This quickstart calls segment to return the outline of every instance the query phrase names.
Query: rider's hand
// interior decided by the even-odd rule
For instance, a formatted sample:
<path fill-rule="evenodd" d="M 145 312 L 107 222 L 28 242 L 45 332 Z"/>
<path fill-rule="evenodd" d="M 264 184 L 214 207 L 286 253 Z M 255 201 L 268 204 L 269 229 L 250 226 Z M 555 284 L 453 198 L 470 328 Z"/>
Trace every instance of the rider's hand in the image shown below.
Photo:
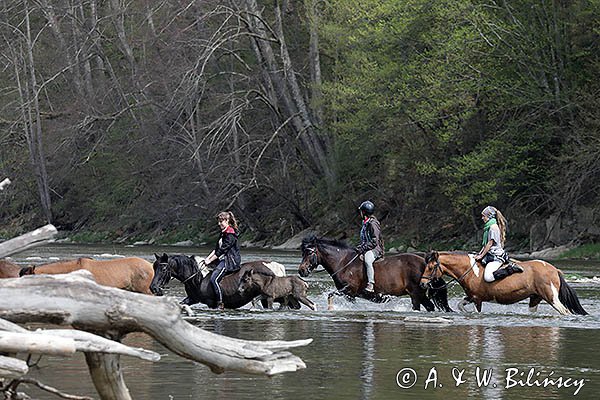
<path fill-rule="evenodd" d="M 359 257 L 360 260 L 363 261 L 364 261 L 364 255 L 361 254 Z"/>
<path fill-rule="evenodd" d="M 477 261 L 481 261 L 482 260 L 484 256 L 480 254 L 479 254 L 475 256 L 475 260 Z"/>
<path fill-rule="evenodd" d="M 203 260 L 205 265 L 209 265 L 210 263 L 209 257 L 207 257 Z"/>

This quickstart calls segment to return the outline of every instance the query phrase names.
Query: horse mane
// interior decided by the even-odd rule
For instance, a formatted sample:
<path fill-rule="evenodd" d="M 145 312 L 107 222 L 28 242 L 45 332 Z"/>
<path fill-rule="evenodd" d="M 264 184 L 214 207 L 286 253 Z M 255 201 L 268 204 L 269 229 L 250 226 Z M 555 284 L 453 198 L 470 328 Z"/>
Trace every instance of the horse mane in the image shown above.
<path fill-rule="evenodd" d="M 345 241 L 334 239 L 322 237 L 318 237 L 312 234 L 303 239 L 301 246 L 302 251 L 303 251 L 312 244 L 318 246 L 322 245 L 336 247 L 344 249 L 351 249 L 352 247 L 348 245 Z"/>

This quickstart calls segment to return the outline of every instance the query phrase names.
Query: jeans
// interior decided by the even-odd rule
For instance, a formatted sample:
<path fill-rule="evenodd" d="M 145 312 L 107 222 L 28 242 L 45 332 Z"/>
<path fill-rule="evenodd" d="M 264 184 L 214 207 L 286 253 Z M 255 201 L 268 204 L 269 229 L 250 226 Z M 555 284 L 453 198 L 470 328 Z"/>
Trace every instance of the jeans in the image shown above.
<path fill-rule="evenodd" d="M 224 260 L 221 260 L 211 274 L 210 281 L 212 285 L 214 290 L 218 297 L 218 302 L 221 303 L 223 302 L 222 297 L 222 292 L 219 283 L 225 274 L 226 271 L 225 266 L 226 265 Z"/>

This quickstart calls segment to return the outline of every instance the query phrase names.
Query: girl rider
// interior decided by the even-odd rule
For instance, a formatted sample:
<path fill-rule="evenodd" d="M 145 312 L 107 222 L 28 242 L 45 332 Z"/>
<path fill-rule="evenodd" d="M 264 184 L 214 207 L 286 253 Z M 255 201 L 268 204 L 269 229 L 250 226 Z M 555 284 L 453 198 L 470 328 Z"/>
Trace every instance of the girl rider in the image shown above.
<path fill-rule="evenodd" d="M 239 270 L 241 266 L 241 259 L 238 241 L 238 224 L 232 212 L 227 211 L 217 214 L 218 224 L 221 231 L 219 239 L 214 250 L 204 260 L 206 266 L 219 259 L 219 261 L 210 278 L 210 281 L 218 298 L 218 308 L 223 311 L 224 307 L 222 293 L 219 283 L 225 274 Z"/>
<path fill-rule="evenodd" d="M 523 272 L 522 268 L 513 263 L 509 263 L 505 268 L 499 268 L 509 259 L 503 248 L 505 240 L 506 230 L 506 220 L 500 211 L 491 206 L 487 206 L 482 212 L 482 219 L 485 224 L 482 244 L 482 248 L 475 258 L 478 261 L 485 265 L 484 280 L 487 282 L 493 282 L 504 278 L 514 273 Z"/>
<path fill-rule="evenodd" d="M 374 292 L 374 275 L 373 262 L 384 255 L 383 241 L 381 235 L 380 223 L 373 215 L 375 208 L 374 204 L 370 201 L 364 201 L 358 209 L 363 219 L 360 235 L 360 244 L 354 249 L 360 254 L 365 266 L 367 275 L 368 282 L 365 291 L 370 292 Z"/>

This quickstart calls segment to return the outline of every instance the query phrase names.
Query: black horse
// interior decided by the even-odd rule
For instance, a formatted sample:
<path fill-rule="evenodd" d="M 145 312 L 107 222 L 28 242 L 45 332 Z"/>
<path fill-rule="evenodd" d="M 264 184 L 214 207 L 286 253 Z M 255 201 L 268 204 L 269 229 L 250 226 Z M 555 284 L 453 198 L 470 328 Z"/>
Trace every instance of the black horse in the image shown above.
<path fill-rule="evenodd" d="M 447 293 L 445 282 L 439 279 L 433 284 L 433 288 L 428 291 L 420 286 L 420 280 L 425 268 L 425 259 L 417 255 L 407 253 L 388 256 L 374 263 L 375 281 L 375 294 L 363 291 L 367 283 L 364 265 L 356 251 L 344 243 L 336 240 L 321 238 L 312 235 L 303 239 L 302 246 L 302 261 L 298 269 L 299 274 L 304 277 L 308 276 L 316 266 L 322 265 L 331 276 L 337 289 L 329 295 L 328 303 L 331 309 L 333 294 L 344 295 L 351 298 L 360 297 L 377 302 L 383 302 L 389 299 L 388 295 L 399 296 L 408 294 L 411 298 L 413 309 L 420 310 L 420 305 L 424 306 L 427 311 L 434 311 L 435 307 L 443 311 L 452 311 L 448 304 Z"/>
<path fill-rule="evenodd" d="M 162 257 L 155 254 L 156 259 L 153 264 L 154 270 L 154 277 L 150 285 L 152 293 L 159 296 L 163 294 L 162 289 L 173 277 L 184 284 L 187 297 L 181 301 L 181 304 L 190 305 L 202 302 L 211 308 L 216 308 L 218 304 L 217 296 L 210 282 L 211 271 L 203 264 L 199 265 L 194 256 L 177 255 L 171 256 L 163 253 Z M 257 273 L 270 276 L 275 276 L 274 272 L 266 265 L 270 264 L 265 261 L 253 261 L 241 264 L 241 269 L 227 275 L 221 280 L 220 285 L 222 292 L 224 306 L 231 309 L 238 308 L 247 304 L 262 293 L 256 288 L 241 293 L 237 292 L 241 276 L 248 270 L 253 270 Z M 300 309 L 300 304 L 291 298 L 290 308 Z M 284 299 L 275 299 L 281 303 Z"/>

